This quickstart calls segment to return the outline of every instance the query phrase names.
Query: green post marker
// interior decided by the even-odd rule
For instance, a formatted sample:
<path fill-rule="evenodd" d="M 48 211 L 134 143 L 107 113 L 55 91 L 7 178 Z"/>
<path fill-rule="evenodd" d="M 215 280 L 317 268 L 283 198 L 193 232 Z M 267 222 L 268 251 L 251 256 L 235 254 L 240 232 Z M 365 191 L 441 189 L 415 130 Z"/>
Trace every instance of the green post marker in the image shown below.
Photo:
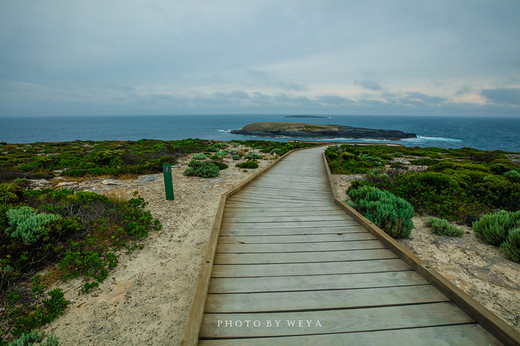
<path fill-rule="evenodd" d="M 172 178 L 172 168 L 171 164 L 163 164 L 163 171 L 165 190 L 166 196 L 166 200 L 174 200 L 174 196 Z"/>

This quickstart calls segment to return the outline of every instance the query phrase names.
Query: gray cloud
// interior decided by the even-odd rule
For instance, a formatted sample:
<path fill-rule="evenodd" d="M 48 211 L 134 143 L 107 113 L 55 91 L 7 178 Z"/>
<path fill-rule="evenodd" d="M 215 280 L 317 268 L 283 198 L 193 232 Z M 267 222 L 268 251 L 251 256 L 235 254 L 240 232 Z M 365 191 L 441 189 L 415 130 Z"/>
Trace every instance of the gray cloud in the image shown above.
<path fill-rule="evenodd" d="M 520 106 L 520 88 L 499 88 L 497 89 L 486 89 L 482 90 L 481 95 L 485 97 L 489 101 L 496 104 L 505 105 Z"/>
<path fill-rule="evenodd" d="M 383 89 L 381 85 L 375 81 L 371 80 L 364 80 L 360 81 L 355 81 L 354 84 L 357 85 L 358 85 L 365 89 L 375 91 L 379 91 Z"/>
<path fill-rule="evenodd" d="M 328 0 L 322 1 L 263 1 L 217 0 L 213 2 L 156 0 L 148 2 L 137 0 L 116 1 L 78 0 L 0 1 L 0 116 L 51 114 L 124 114 L 212 112 L 215 107 L 226 112 L 292 112 L 398 114 L 406 112 L 460 114 L 471 108 L 474 113 L 496 111 L 506 114 L 519 114 L 518 90 L 520 81 L 520 45 L 518 41 L 520 1 L 490 2 L 486 0 L 473 0 L 470 7 L 465 1 L 438 0 L 433 3 L 408 0 L 383 1 L 371 0 L 360 2 Z M 452 97 L 481 89 L 489 104 L 454 104 L 447 101 Z M 369 99 L 377 93 L 378 100 Z M 377 80 L 385 81 L 383 87 Z"/>

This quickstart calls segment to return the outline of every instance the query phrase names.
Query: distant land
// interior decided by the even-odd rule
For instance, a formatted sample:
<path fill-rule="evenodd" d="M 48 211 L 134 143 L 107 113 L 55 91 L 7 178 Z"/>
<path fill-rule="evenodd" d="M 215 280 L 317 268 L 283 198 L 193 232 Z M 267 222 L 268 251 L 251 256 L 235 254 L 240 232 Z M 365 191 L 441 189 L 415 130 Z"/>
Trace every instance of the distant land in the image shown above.
<path fill-rule="evenodd" d="M 308 115 L 287 115 L 286 118 L 331 118 L 330 116 L 326 116 Z"/>
<path fill-rule="evenodd" d="M 279 122 L 260 122 L 246 125 L 241 130 L 231 130 L 230 133 L 237 134 L 267 137 L 282 137 L 325 138 L 344 138 L 397 140 L 408 138 L 417 138 L 416 134 L 412 133 L 408 133 L 398 130 L 374 129 L 363 128 L 339 125 L 320 125 L 299 123 Z"/>

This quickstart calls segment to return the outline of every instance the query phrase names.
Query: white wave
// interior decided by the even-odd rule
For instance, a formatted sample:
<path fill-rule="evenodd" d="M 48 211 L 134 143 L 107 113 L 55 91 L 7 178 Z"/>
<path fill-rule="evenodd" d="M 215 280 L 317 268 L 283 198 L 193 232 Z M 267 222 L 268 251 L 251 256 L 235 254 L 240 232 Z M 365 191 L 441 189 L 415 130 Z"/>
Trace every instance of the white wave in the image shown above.
<path fill-rule="evenodd" d="M 433 137 L 421 136 L 417 136 L 417 138 L 412 138 L 402 139 L 405 141 L 413 142 L 432 141 L 452 142 L 463 142 L 461 141 L 463 140 L 454 138 L 438 137 Z"/>
<path fill-rule="evenodd" d="M 232 130 L 233 129 L 230 129 L 226 130 L 218 130 L 218 132 L 230 133 Z"/>

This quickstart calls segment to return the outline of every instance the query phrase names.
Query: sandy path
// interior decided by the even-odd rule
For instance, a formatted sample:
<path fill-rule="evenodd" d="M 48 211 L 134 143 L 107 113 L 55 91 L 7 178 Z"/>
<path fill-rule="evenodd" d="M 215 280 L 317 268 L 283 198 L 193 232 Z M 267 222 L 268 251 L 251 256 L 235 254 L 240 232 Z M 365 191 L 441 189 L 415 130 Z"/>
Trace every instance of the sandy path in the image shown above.
<path fill-rule="evenodd" d="M 90 294 L 78 294 L 83 282 L 76 280 L 59 285 L 66 291 L 66 298 L 71 301 L 66 313 L 48 326 L 45 330 L 55 333 L 62 345 L 176 345 L 180 342 L 188 312 L 197 282 L 203 256 L 221 194 L 258 170 L 242 170 L 234 167 L 235 163 L 228 159 L 229 168 L 221 172 L 219 177 L 208 179 L 182 176 L 188 160 L 173 170 L 175 201 L 165 201 L 161 174 L 151 176 L 132 182 L 126 182 L 119 189 L 136 190 L 149 202 L 148 209 L 163 223 L 163 229 L 143 241 L 144 248 L 129 255 L 121 254 L 118 267 L 109 274 L 109 278 Z M 272 161 L 259 160 L 260 168 Z"/>

